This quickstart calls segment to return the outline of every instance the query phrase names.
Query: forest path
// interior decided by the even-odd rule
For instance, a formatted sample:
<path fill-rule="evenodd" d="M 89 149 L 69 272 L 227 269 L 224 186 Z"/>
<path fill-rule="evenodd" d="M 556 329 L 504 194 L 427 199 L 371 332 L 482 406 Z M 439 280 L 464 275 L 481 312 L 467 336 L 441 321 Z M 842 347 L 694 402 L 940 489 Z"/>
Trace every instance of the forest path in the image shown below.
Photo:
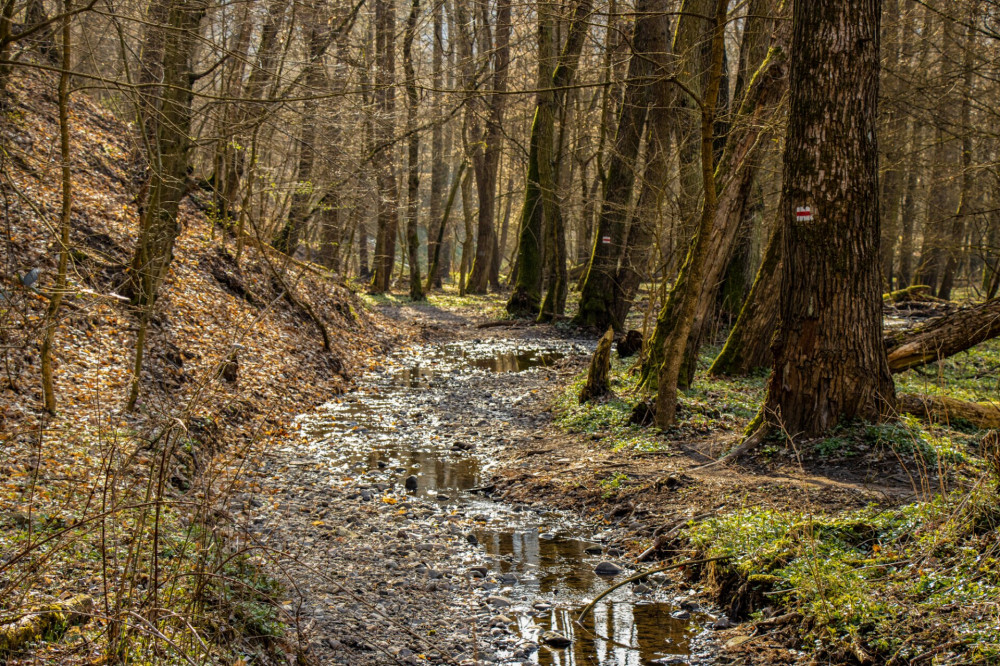
<path fill-rule="evenodd" d="M 542 501 L 498 502 L 479 492 L 510 454 L 550 436 L 544 409 L 553 385 L 563 385 L 586 361 L 592 342 L 575 340 L 553 327 L 528 326 L 477 328 L 482 316 L 428 305 L 405 304 L 382 308 L 388 316 L 422 329 L 426 343 L 394 352 L 358 380 L 356 389 L 299 418 L 298 430 L 259 470 L 268 491 L 243 506 L 256 535 L 287 555 L 281 564 L 292 582 L 284 607 L 309 639 L 311 655 L 317 663 L 358 665 L 399 663 L 534 664 L 633 666 L 649 663 L 713 663 L 712 633 L 705 628 L 716 619 L 662 576 L 639 588 L 621 590 L 598 606 L 582 628 L 571 621 L 583 604 L 613 582 L 637 569 L 613 543 L 620 529 L 603 521 L 585 522 Z M 619 574 L 599 577 L 594 568 L 607 560 Z"/>

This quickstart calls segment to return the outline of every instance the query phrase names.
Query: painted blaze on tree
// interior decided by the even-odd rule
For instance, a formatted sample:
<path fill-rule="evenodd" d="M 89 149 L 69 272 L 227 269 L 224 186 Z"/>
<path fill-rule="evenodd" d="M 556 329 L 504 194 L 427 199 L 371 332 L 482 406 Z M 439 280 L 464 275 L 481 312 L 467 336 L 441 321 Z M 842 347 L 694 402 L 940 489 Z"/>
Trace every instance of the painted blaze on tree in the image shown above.
<path fill-rule="evenodd" d="M 771 424 L 781 424 L 790 435 L 815 435 L 835 426 L 841 419 L 860 418 L 878 421 L 894 408 L 894 389 L 882 341 L 882 306 L 878 263 L 880 227 L 876 124 L 879 69 L 880 0 L 797 0 L 794 4 L 790 104 L 784 164 L 782 202 L 784 272 L 781 289 L 781 326 L 775 344 L 774 370 L 769 386 L 765 413 Z"/>

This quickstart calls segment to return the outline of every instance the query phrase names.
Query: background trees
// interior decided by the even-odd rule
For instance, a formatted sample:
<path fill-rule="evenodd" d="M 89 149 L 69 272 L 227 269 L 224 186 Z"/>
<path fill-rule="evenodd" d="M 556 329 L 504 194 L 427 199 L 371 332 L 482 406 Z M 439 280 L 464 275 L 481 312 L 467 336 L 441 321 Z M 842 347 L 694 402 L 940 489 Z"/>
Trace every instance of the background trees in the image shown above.
<path fill-rule="evenodd" d="M 553 321 L 570 314 L 577 324 L 600 331 L 643 325 L 648 340 L 642 373 L 653 388 L 671 330 L 688 328 L 677 383 L 689 383 L 700 347 L 730 339 L 712 371 L 737 374 L 768 364 L 787 239 L 779 233 L 786 117 L 790 0 L 716 3 L 712 0 L 548 0 L 518 4 L 503 0 L 400 2 L 396 0 L 252 0 L 239 6 L 207 0 L 74 4 L 8 0 L 0 13 L 0 76 L 25 66 L 60 70 L 54 29 L 65 18 L 76 45 L 68 62 L 77 88 L 135 122 L 135 200 L 142 210 L 129 277 L 142 335 L 144 318 L 154 317 L 157 286 L 169 268 L 181 202 L 188 199 L 214 215 L 220 244 L 267 243 L 295 261 L 313 261 L 379 291 L 437 289 L 454 283 L 472 293 L 504 291 L 511 314 Z M 985 0 L 944 3 L 887 0 L 880 16 L 879 199 L 883 222 L 879 240 L 879 288 L 885 291 L 925 283 L 940 297 L 993 297 L 1000 289 L 1000 175 L 997 166 L 997 2 Z M 695 283 L 691 320 L 678 315 L 688 289 L 681 269 L 701 238 L 705 259 Z M 716 15 L 723 26 L 720 68 L 714 69 Z M 719 87 L 711 110 L 706 108 L 716 73 Z M 701 163 L 709 139 L 712 164 Z"/>

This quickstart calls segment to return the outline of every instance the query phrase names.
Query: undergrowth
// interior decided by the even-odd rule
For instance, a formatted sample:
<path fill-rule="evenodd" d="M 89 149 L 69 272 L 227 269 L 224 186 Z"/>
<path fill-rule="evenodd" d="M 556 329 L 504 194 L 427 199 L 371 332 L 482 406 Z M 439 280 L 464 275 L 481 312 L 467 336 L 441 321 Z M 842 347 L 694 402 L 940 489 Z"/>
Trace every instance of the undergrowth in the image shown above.
<path fill-rule="evenodd" d="M 944 659 L 950 651 L 967 663 L 995 663 L 1000 657 L 1000 501 L 994 481 L 984 475 L 971 489 L 940 495 L 930 500 L 887 510 L 874 507 L 828 516 L 815 516 L 792 511 L 746 508 L 692 525 L 686 535 L 702 557 L 731 556 L 714 576 L 719 581 L 733 574 L 750 585 L 743 593 L 759 599 L 747 610 L 760 611 L 766 603 L 800 611 L 806 619 L 799 647 L 833 654 L 848 654 L 860 660 L 864 654 L 901 664 L 929 652 Z"/>
<path fill-rule="evenodd" d="M 577 375 L 556 398 L 553 407 L 556 425 L 570 432 L 586 434 L 613 450 L 661 451 L 670 449 L 670 440 L 709 435 L 721 432 L 733 433 L 741 431 L 754 416 L 763 397 L 764 378 L 760 376 L 736 379 L 720 379 L 707 376 L 704 371 L 718 350 L 713 348 L 704 351 L 699 360 L 699 370 L 691 388 L 681 393 L 677 426 L 661 433 L 653 429 L 629 424 L 632 407 L 650 397 L 638 384 L 638 373 L 634 370 L 635 359 L 622 359 L 613 353 L 609 378 L 613 395 L 602 400 L 579 404 L 578 396 L 586 380 L 586 371 Z"/>

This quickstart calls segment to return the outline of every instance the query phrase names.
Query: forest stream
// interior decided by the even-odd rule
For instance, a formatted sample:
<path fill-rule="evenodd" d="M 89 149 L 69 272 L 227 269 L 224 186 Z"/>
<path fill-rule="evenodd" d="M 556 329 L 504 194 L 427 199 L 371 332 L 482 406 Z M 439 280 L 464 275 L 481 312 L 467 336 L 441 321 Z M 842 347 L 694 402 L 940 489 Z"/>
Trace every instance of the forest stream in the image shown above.
<path fill-rule="evenodd" d="M 299 419 L 301 440 L 296 448 L 300 466 L 305 451 L 314 461 L 311 483 L 321 486 L 324 473 L 334 485 L 347 481 L 342 501 L 360 506 L 378 506 L 382 516 L 406 521 L 398 535 L 418 538 L 409 546 L 421 555 L 419 536 L 409 531 L 414 524 L 440 524 L 452 537 L 447 564 L 431 561 L 431 545 L 413 569 L 427 580 L 424 590 L 461 589 L 471 593 L 481 632 L 472 636 L 482 649 L 469 663 L 634 666 L 642 664 L 709 663 L 713 654 L 712 625 L 719 620 L 691 599 L 693 591 L 681 589 L 661 573 L 640 584 L 627 585 L 600 601 L 581 624 L 575 621 L 585 605 L 612 584 L 641 569 L 623 557 L 625 553 L 613 546 L 613 526 L 598 530 L 569 515 L 540 506 L 508 503 L 488 497 L 490 472 L 512 432 L 532 428 L 520 405 L 535 393 L 546 372 L 563 362 L 587 357 L 593 343 L 552 339 L 516 340 L 491 338 L 430 344 L 402 350 L 358 380 L 358 389 Z M 595 572 L 599 564 L 612 573 L 601 575 Z"/>

